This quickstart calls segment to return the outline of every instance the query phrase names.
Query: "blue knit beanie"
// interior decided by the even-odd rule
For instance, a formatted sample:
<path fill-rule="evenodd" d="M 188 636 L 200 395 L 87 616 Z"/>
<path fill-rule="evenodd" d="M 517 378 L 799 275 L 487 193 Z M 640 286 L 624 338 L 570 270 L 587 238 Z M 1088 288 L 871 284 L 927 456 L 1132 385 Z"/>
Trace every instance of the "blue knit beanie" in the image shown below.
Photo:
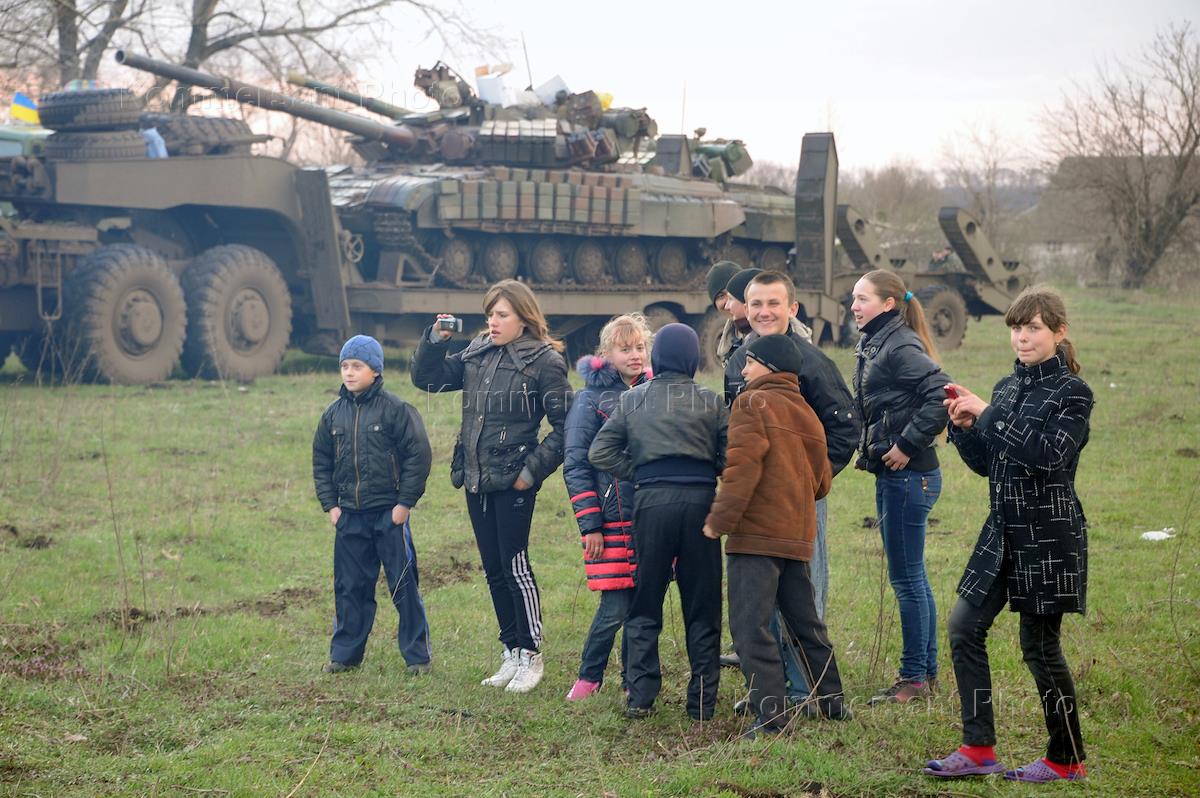
<path fill-rule="evenodd" d="M 382 373 L 384 364 L 382 347 L 378 341 L 372 337 L 362 334 L 351 337 L 343 346 L 340 353 L 339 362 L 349 359 L 357 359 L 363 361 L 375 372 Z"/>

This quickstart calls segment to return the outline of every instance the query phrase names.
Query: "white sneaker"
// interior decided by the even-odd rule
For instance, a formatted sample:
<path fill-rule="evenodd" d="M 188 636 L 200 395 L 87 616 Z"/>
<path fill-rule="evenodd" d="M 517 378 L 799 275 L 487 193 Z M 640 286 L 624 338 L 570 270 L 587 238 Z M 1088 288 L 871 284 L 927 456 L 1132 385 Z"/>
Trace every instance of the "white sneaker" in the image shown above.
<path fill-rule="evenodd" d="M 530 650 L 520 649 L 517 656 L 518 666 L 516 673 L 506 687 L 506 692 L 525 693 L 531 691 L 541 680 L 543 676 L 544 666 L 542 654 Z"/>
<path fill-rule="evenodd" d="M 504 687 L 510 683 L 518 671 L 518 648 L 504 650 L 502 654 L 502 662 L 498 671 L 491 676 L 481 681 L 481 685 L 487 686 Z"/>

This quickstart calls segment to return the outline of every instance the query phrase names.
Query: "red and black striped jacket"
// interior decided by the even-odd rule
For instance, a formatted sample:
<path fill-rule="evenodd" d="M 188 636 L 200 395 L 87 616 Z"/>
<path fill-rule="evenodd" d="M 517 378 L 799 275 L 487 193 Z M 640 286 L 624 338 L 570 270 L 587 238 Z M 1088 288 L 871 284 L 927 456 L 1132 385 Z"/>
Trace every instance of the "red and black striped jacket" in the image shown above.
<path fill-rule="evenodd" d="M 593 468 L 588 461 L 588 451 L 593 439 L 627 387 L 613 366 L 599 356 L 585 356 L 578 361 L 577 370 L 584 379 L 585 388 L 575 394 L 566 420 L 563 474 L 581 535 L 599 531 L 604 534 L 604 554 L 599 560 L 584 560 L 589 590 L 607 590 L 632 588 L 636 561 L 632 538 L 633 482 L 619 480 L 610 474 Z"/>

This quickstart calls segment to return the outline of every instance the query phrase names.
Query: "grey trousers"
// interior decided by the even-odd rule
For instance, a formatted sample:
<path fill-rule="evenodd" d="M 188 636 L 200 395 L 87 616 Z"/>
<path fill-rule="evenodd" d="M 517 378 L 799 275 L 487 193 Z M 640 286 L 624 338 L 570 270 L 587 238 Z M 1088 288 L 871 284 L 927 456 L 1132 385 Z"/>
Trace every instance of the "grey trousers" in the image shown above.
<path fill-rule="evenodd" d="M 749 699 L 761 725 L 778 729 L 787 723 L 786 684 L 780 648 L 769 626 L 776 605 L 792 638 L 789 642 L 799 653 L 799 664 L 809 684 L 815 686 L 811 693 L 823 715 L 834 702 L 840 708 L 843 690 L 832 645 L 823 622 L 817 613 L 808 563 L 791 559 L 730 553 L 727 558 L 730 625 L 734 642 L 749 689 Z"/>

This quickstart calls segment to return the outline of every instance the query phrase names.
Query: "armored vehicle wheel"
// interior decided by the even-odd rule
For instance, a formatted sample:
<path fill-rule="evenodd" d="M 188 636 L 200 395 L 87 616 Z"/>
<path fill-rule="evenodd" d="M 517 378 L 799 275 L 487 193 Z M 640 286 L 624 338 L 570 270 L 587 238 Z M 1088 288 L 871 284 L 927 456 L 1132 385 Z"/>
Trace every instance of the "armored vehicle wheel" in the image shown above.
<path fill-rule="evenodd" d="M 700 347 L 700 365 L 702 370 L 711 371 L 719 371 L 725 367 L 717 355 L 716 348 L 728 317 L 711 307 L 707 312 L 702 315 L 689 317 L 688 323 L 697 331 Z"/>
<path fill-rule="evenodd" d="M 120 384 L 144 384 L 167 379 L 178 361 L 185 334 L 187 317 L 183 294 L 178 281 L 159 256 L 150 250 L 135 245 L 119 244 L 102 247 L 89 255 L 66 282 L 63 313 L 69 327 L 64 352 L 69 373 Z"/>
<path fill-rule="evenodd" d="M 436 273 L 443 281 L 453 286 L 460 286 L 466 283 L 472 271 L 474 259 L 472 248 L 469 242 L 462 238 L 449 238 L 444 241 L 440 249 L 439 255 L 441 262 Z"/>
<path fill-rule="evenodd" d="M 750 251 L 747 246 L 740 244 L 730 244 L 725 250 L 721 259 L 729 260 L 745 268 L 753 267 L 753 259 Z"/>
<path fill-rule="evenodd" d="M 562 245 L 554 239 L 547 238 L 538 241 L 531 250 L 529 261 L 529 271 L 534 282 L 544 284 L 556 284 L 562 280 L 566 271 L 566 265 Z"/>
<path fill-rule="evenodd" d="M 201 377 L 249 382 L 257 377 L 271 374 L 278 368 L 291 334 L 291 298 L 286 284 L 273 261 L 261 251 L 245 245 L 222 245 L 203 252 L 184 273 L 184 288 L 188 301 L 187 342 L 183 351 L 183 365 L 187 371 Z"/>
<path fill-rule="evenodd" d="M 620 284 L 633 285 L 644 283 L 648 274 L 648 259 L 645 249 L 640 243 L 629 241 L 623 243 L 617 248 L 614 258 L 614 264 L 617 280 Z"/>
<path fill-rule="evenodd" d="M 651 331 L 656 332 L 663 327 L 668 324 L 677 322 L 679 319 L 677 315 L 669 309 L 660 305 L 656 305 L 646 309 L 643 314 Z"/>
<path fill-rule="evenodd" d="M 138 131 L 113 131 L 109 132 L 53 133 L 45 139 L 45 154 L 51 160 L 74 161 L 139 159 L 145 157 L 145 143 Z"/>
<path fill-rule="evenodd" d="M 607 272 L 607 265 L 604 251 L 599 243 L 589 240 L 584 240 L 578 244 L 572 256 L 572 269 L 576 282 L 583 285 L 596 285 L 604 282 Z"/>
<path fill-rule="evenodd" d="M 143 102 L 127 88 L 55 92 L 41 98 L 38 108 L 39 117 L 43 126 L 55 131 L 90 131 L 136 129 Z"/>
<path fill-rule="evenodd" d="M 839 330 L 838 346 L 845 347 L 852 347 L 856 345 L 860 336 L 859 327 L 850 308 L 850 302 L 848 299 L 843 306 L 843 315 Z"/>
<path fill-rule="evenodd" d="M 950 350 L 958 348 L 964 338 L 967 320 L 967 310 L 965 302 L 958 292 L 946 285 L 933 285 L 919 290 L 916 294 L 922 305 L 936 346 L 942 350 Z"/>
<path fill-rule="evenodd" d="M 771 245 L 764 248 L 760 254 L 758 259 L 759 267 L 764 270 L 786 272 L 788 259 L 786 250 L 780 246 Z"/>
<path fill-rule="evenodd" d="M 654 273 L 660 283 L 667 285 L 681 285 L 687 280 L 688 272 L 688 260 L 685 248 L 677 242 L 666 242 L 659 248 L 654 257 L 653 267 Z"/>
<path fill-rule="evenodd" d="M 514 278 L 517 274 L 519 263 L 519 254 L 515 243 L 510 238 L 502 236 L 496 236 L 489 239 L 482 252 L 482 260 L 483 270 L 489 282 L 497 282 L 501 280 Z"/>
<path fill-rule="evenodd" d="M 64 329 L 61 325 L 50 331 L 40 329 L 14 341 L 13 348 L 22 365 L 38 381 L 54 382 L 64 379 L 66 370 L 63 355 L 63 346 L 60 340 L 61 335 L 53 334 Z"/>

